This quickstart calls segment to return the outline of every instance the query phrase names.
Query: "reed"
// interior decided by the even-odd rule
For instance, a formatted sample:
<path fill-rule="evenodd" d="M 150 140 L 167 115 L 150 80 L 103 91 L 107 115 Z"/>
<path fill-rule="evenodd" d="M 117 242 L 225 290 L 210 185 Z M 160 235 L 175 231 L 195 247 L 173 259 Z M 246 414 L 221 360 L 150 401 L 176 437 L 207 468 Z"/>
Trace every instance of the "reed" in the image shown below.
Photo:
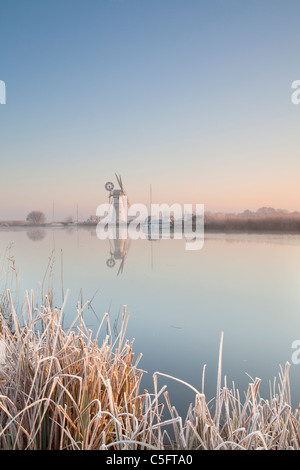
<path fill-rule="evenodd" d="M 6 312 L 10 310 L 10 300 L 8 296 L 8 288 L 12 294 L 13 293 L 14 300 L 14 304 L 17 305 L 19 286 L 18 274 L 16 266 L 15 259 L 12 253 L 12 243 L 8 246 L 7 246 L 2 256 L 0 255 L 0 287 L 1 285 L 0 294 L 0 313 L 5 316 Z"/>
<path fill-rule="evenodd" d="M 157 371 L 154 375 L 154 392 L 140 391 L 143 372 L 138 366 L 141 355 L 134 359 L 133 343 L 126 340 L 126 331 L 129 315 L 124 308 L 121 328 L 117 340 L 112 338 L 109 314 L 104 316 L 97 332 L 93 333 L 84 325 L 83 312 L 88 304 L 78 305 L 76 318 L 68 330 L 64 330 L 62 322 L 67 296 L 61 310 L 52 309 L 49 299 L 41 309 L 36 308 L 33 292 L 27 294 L 21 312 L 16 312 L 11 293 L 7 291 L 10 302 L 10 315 L 8 319 L 1 317 L 0 342 L 5 353 L 0 368 L 0 449 L 31 450 L 87 450 L 98 449 L 133 450 L 144 449 L 201 450 L 300 449 L 300 429 L 299 410 L 292 411 L 290 404 L 289 363 L 281 370 L 278 390 L 272 390 L 269 401 L 259 395 L 260 378 L 251 382 L 243 400 L 235 387 L 229 388 L 221 375 L 223 336 L 221 338 L 216 398 L 213 402 L 207 403 L 205 395 L 190 385 L 176 378 L 171 378 L 194 390 L 195 400 L 189 407 L 186 418 L 181 417 L 172 405 L 165 385 L 159 386 L 161 380 L 170 377 Z M 202 392 L 204 388 L 204 376 L 203 372 Z"/>
<path fill-rule="evenodd" d="M 261 216 L 256 216 L 216 214 L 211 215 L 207 214 L 204 219 L 205 231 L 239 232 L 278 233 L 300 234 L 300 213 L 296 214 L 277 214 Z"/>

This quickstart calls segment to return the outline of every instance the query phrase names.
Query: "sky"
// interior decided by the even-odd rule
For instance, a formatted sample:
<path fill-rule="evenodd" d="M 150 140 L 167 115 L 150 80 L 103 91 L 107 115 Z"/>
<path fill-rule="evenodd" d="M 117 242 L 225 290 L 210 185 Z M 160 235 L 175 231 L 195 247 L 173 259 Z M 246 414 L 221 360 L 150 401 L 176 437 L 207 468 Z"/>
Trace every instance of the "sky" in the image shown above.
<path fill-rule="evenodd" d="M 108 200 L 104 184 L 114 180 L 115 171 L 121 175 L 131 202 L 148 204 L 151 184 L 154 203 L 204 204 L 207 211 L 238 212 L 247 209 L 254 210 L 264 206 L 300 211 L 299 183 L 300 165 L 300 106 L 291 103 L 292 82 L 300 79 L 300 0 L 43 0 L 0 0 L 0 79 L 6 83 L 6 105 L 0 105 L 0 219 L 25 219 L 30 210 L 42 210 L 50 220 L 54 203 L 56 219 L 75 215 L 78 203 L 80 219 L 95 214 L 98 205 Z"/>

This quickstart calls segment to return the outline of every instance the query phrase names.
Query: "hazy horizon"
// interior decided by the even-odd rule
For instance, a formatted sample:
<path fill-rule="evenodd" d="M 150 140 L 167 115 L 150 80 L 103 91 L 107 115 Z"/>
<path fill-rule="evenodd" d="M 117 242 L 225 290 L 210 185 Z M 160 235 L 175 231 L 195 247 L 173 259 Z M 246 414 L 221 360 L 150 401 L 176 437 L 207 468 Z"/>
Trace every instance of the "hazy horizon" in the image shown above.
<path fill-rule="evenodd" d="M 226 211 L 208 211 L 204 210 L 204 214 L 215 215 L 243 215 L 243 213 L 249 211 L 253 214 L 257 214 L 260 210 L 265 209 L 269 209 L 273 210 L 279 214 L 285 214 L 287 215 L 295 213 L 300 214 L 300 211 L 289 211 L 283 208 L 276 208 L 270 207 L 262 206 L 253 210 L 247 209 L 240 211 L 236 212 Z M 38 208 L 33 209 L 33 211 L 41 212 L 45 215 L 47 224 L 53 221 L 58 222 L 63 222 L 72 217 L 75 222 L 77 219 L 77 206 L 75 210 L 76 211 L 63 214 L 59 211 L 58 212 L 62 215 L 58 216 L 55 211 L 53 216 L 53 208 L 51 215 L 49 210 L 48 213 Z M 21 222 L 25 221 L 27 216 L 31 211 L 29 211 L 24 217 L 16 218 L 9 217 L 5 219 L 0 218 L 0 222 L 10 221 Z M 95 213 L 85 214 L 81 214 L 78 209 L 78 221 L 85 221 L 91 216 L 95 215 Z M 150 204 L 147 205 L 149 210 Z M 103 202 L 106 203 L 107 201 Z"/>
<path fill-rule="evenodd" d="M 71 216 L 76 217 L 76 204 L 79 204 L 79 218 L 85 218 L 96 213 L 97 206 L 106 201 L 105 182 L 114 179 L 115 172 L 121 175 L 131 202 L 149 204 L 149 186 L 153 188 L 153 203 L 203 203 L 207 212 L 241 212 L 246 209 L 254 211 L 263 206 L 299 211 L 300 137 L 300 107 L 291 103 L 291 83 L 300 78 L 299 55 L 300 34 L 299 21 L 300 1 L 260 0 L 245 1 L 154 0 L 141 2 L 137 0 L 88 0 L 54 0 L 50 2 L 9 0 L 2 2 L 0 21 L 1 62 L 0 79 L 6 83 L 7 95 L 6 105 L 0 105 L 1 198 L 0 220 L 15 219 L 23 220 L 31 210 L 42 210 L 51 221 L 54 200 L 56 220 Z"/>

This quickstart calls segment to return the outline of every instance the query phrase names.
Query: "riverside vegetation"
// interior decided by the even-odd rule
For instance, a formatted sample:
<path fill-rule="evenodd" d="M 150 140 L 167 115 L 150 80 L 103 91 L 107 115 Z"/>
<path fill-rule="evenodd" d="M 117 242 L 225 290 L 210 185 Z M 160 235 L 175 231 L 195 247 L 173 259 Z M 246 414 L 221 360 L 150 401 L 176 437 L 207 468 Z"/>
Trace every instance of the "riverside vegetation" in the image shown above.
<path fill-rule="evenodd" d="M 134 450 L 148 449 L 163 450 L 250 450 L 254 449 L 275 450 L 300 449 L 300 427 L 299 408 L 292 411 L 289 381 L 289 363 L 279 374 L 278 388 L 273 387 L 269 399 L 262 398 L 259 391 L 261 380 L 257 379 L 250 383 L 246 394 L 242 398 L 236 387 L 227 387 L 226 378 L 222 379 L 222 360 L 223 334 L 220 343 L 218 374 L 215 399 L 208 403 L 204 393 L 205 367 L 203 373 L 201 392 L 179 379 L 156 372 L 153 377 L 153 391 L 141 390 L 142 371 L 138 366 L 141 355 L 135 359 L 132 342 L 126 341 L 126 331 L 129 315 L 124 308 L 121 328 L 117 339 L 113 340 L 108 313 L 104 316 L 97 332 L 93 332 L 84 325 L 83 313 L 88 304 L 78 306 L 74 321 L 68 329 L 64 328 L 63 321 L 67 295 L 61 309 L 54 309 L 49 295 L 44 296 L 44 305 L 37 309 L 33 291 L 26 294 L 22 308 L 18 309 L 11 290 L 7 289 L 2 298 L 0 324 L 0 449 L 29 450 L 91 450 L 95 449 Z M 195 397 L 185 417 L 180 416 L 172 405 L 166 387 L 159 385 L 163 378 L 170 378 L 182 383 L 194 391 Z"/>

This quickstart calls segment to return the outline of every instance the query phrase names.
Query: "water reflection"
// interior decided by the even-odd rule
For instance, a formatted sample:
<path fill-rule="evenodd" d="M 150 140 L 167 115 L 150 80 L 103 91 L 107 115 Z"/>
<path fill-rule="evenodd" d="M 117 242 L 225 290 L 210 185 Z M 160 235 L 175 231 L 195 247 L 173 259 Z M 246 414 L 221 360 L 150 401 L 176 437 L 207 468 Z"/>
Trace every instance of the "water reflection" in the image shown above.
<path fill-rule="evenodd" d="M 110 256 L 105 263 L 108 268 L 113 268 L 117 265 L 118 267 L 117 276 L 123 273 L 125 262 L 129 252 L 132 240 L 130 239 L 127 227 L 118 227 L 116 234 L 116 238 L 112 240 L 109 240 L 109 250 Z M 151 243 L 156 242 L 162 239 L 174 239 L 174 232 L 169 233 L 169 234 L 163 231 L 152 231 L 152 233 L 150 232 L 145 233 L 144 239 Z M 151 257 L 153 256 L 151 246 Z"/>
<path fill-rule="evenodd" d="M 119 268 L 117 274 L 118 275 L 122 273 L 124 268 L 125 261 L 129 251 L 131 243 L 131 240 L 123 238 L 126 236 L 125 229 L 121 232 L 118 231 L 118 237 L 113 240 L 109 240 L 110 252 L 110 258 L 107 259 L 106 263 L 107 267 L 112 268 L 116 266 L 116 261 L 120 261 Z"/>
<path fill-rule="evenodd" d="M 44 229 L 33 227 L 35 228 L 30 228 L 26 233 L 28 238 L 32 241 L 34 242 L 41 241 L 46 237 L 46 230 Z"/>
<path fill-rule="evenodd" d="M 109 268 L 114 268 L 117 264 L 118 268 L 117 274 L 118 276 L 123 273 L 125 262 L 129 252 L 132 240 L 130 239 L 130 235 L 127 227 L 118 227 L 116 231 L 116 238 L 112 240 L 109 240 L 109 253 L 110 255 L 106 262 L 106 266 Z M 185 238 L 182 230 L 177 231 L 157 230 L 147 230 L 143 235 L 142 239 L 146 241 L 151 243 L 151 264 L 153 268 L 153 252 L 152 243 L 157 242 L 163 239 L 167 240 L 172 239 Z M 91 235 L 95 235 L 95 231 Z"/>
<path fill-rule="evenodd" d="M 300 261 L 300 235 L 206 233 L 203 250 L 197 251 L 186 251 L 184 238 L 164 240 L 162 235 L 134 241 L 119 234 L 116 240 L 99 240 L 96 235 L 96 227 L 90 227 L 48 228 L 37 236 L 28 228 L 0 228 L 0 256 L 2 261 L 5 247 L 12 243 L 19 273 L 20 287 L 19 298 L 22 299 L 26 290 L 39 288 L 43 281 L 50 254 L 55 247 L 56 261 L 53 266 L 54 303 L 58 307 L 62 304 L 61 283 L 61 249 L 63 253 L 63 278 L 65 289 L 70 289 L 65 315 L 65 325 L 71 325 L 77 313 L 78 295 L 80 291 L 82 301 L 92 300 L 92 308 L 85 310 L 84 321 L 96 333 L 103 313 L 108 311 L 114 330 L 120 322 L 124 304 L 131 314 L 127 334 L 128 339 L 135 338 L 134 351 L 143 353 L 141 368 L 149 372 L 144 377 L 143 387 L 152 390 L 152 374 L 158 370 L 182 379 L 201 389 L 202 366 L 206 364 L 205 391 L 209 397 L 215 395 L 217 361 L 220 334 L 224 331 L 224 374 L 243 391 L 248 387 L 248 374 L 263 378 L 263 394 L 267 395 L 269 382 L 278 372 L 278 365 L 290 361 L 292 342 L 299 337 L 300 327 L 299 269 Z M 168 387 L 178 410 L 191 398 L 185 396 L 185 389 L 168 383 Z M 300 394 L 300 366 L 292 365 L 291 372 L 295 402 Z"/>

